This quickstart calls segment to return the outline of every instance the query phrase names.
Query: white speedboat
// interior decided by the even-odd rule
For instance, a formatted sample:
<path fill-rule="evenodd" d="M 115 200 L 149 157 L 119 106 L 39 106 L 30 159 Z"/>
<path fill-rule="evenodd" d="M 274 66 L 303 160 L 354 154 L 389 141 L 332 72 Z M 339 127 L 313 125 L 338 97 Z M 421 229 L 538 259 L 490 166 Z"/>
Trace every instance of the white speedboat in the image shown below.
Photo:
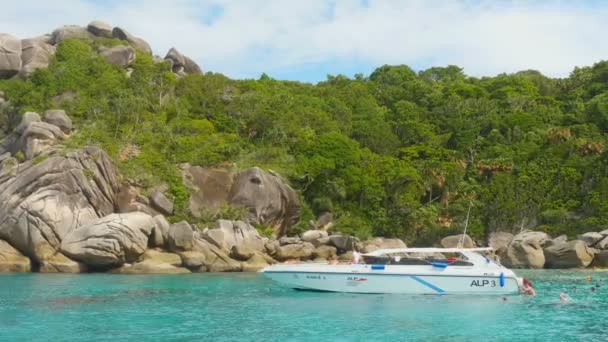
<path fill-rule="evenodd" d="M 261 271 L 266 276 L 277 282 L 296 289 L 338 292 L 365 293 L 443 294 L 515 294 L 520 291 L 523 279 L 516 276 L 514 272 L 480 253 L 493 250 L 489 248 L 464 249 L 460 248 L 404 248 L 400 249 L 382 249 L 366 254 L 361 254 L 361 259 L 348 264 L 316 263 L 278 264 L 267 267 Z"/>

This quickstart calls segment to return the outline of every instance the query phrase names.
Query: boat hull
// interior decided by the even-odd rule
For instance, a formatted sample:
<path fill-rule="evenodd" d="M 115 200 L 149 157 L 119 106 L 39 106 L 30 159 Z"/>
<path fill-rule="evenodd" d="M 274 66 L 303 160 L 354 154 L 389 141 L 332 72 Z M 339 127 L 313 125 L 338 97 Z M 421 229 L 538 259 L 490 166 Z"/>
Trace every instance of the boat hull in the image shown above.
<path fill-rule="evenodd" d="M 345 267 L 341 270 L 336 268 L 328 271 L 315 270 L 311 267 L 307 267 L 278 268 L 274 269 L 271 267 L 263 271 L 264 275 L 285 286 L 298 289 L 335 292 L 364 293 L 435 294 L 493 294 L 497 295 L 514 294 L 519 292 L 518 280 L 513 273 L 508 270 L 509 274 L 491 273 L 485 272 L 477 274 L 457 274 L 444 271 L 426 270 L 419 270 L 422 272 L 399 272 L 399 270 L 372 270 L 371 268 L 361 269 L 357 267 Z"/>

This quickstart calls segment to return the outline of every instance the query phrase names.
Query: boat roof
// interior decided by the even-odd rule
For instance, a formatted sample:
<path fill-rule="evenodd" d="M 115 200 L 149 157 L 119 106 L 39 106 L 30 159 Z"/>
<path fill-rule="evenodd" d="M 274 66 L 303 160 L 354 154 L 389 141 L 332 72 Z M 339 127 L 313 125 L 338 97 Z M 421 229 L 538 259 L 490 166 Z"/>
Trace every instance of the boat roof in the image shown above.
<path fill-rule="evenodd" d="M 482 248 L 405 248 L 385 249 L 381 249 L 368 253 L 362 255 L 370 256 L 378 256 L 396 253 L 453 253 L 474 252 L 493 251 L 493 247 L 484 247 Z"/>

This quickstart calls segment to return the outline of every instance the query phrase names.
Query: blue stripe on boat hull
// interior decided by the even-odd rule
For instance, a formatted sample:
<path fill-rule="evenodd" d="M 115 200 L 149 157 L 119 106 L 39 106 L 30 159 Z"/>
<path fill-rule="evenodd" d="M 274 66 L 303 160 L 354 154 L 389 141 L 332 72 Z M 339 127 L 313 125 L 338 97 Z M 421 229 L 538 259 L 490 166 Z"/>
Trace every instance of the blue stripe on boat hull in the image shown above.
<path fill-rule="evenodd" d="M 446 292 L 442 289 L 420 278 L 416 276 L 410 276 L 411 278 L 424 285 L 434 290 L 439 293 L 443 293 Z"/>

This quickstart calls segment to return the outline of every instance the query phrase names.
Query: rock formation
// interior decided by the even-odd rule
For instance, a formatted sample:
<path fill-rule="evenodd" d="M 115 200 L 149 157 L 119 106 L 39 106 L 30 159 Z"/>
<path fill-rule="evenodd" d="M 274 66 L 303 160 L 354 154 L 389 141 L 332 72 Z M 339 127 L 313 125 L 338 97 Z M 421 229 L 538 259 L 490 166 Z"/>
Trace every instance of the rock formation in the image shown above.
<path fill-rule="evenodd" d="M 31 263 L 30 259 L 22 254 L 5 241 L 0 239 L 0 272 L 29 272 L 31 269 Z"/>
<path fill-rule="evenodd" d="M 506 258 L 502 259 L 500 261 L 508 267 L 517 268 L 543 268 L 545 261 L 543 249 L 546 243 L 550 238 L 546 233 L 540 232 L 524 231 L 513 238 L 507 250 Z"/>
<path fill-rule="evenodd" d="M 200 217 L 203 210 L 217 210 L 224 205 L 232 205 L 246 208 L 250 213 L 249 222 L 253 224 L 263 224 L 273 227 L 277 237 L 284 236 L 289 228 L 299 220 L 300 210 L 300 204 L 296 192 L 277 175 L 270 172 L 265 172 L 256 167 L 241 172 L 237 174 L 230 168 L 208 168 L 195 167 L 185 164 L 182 166 L 184 182 L 191 189 L 190 204 L 190 210 L 194 217 Z"/>
<path fill-rule="evenodd" d="M 111 64 L 123 67 L 129 66 L 135 60 L 136 56 L 135 49 L 129 46 L 116 46 L 111 48 L 104 48 L 100 49 L 100 54 Z"/>
<path fill-rule="evenodd" d="M 265 239 L 262 238 L 254 227 L 241 221 L 218 220 L 214 228 L 205 230 L 201 233 L 203 238 L 224 251 L 231 251 L 234 246 L 244 247 L 253 251 L 261 252 L 265 250 Z"/>
<path fill-rule="evenodd" d="M 125 46 L 102 47 L 99 52 L 109 63 L 126 68 L 136 59 L 136 50 L 149 54 L 153 54 L 150 46 L 144 39 L 134 36 L 124 29 L 119 27 L 113 27 L 109 24 L 101 21 L 92 21 L 85 27 L 74 25 L 66 25 L 55 29 L 52 33 L 36 37 L 21 40 L 9 34 L 0 33 L 0 79 L 10 78 L 16 75 L 27 77 L 38 69 L 48 67 L 52 57 L 55 53 L 58 45 L 68 39 L 74 39 L 92 41 L 100 41 L 104 44 L 102 39 L 115 38 L 125 41 Z M 177 75 L 196 73 L 201 73 L 200 67 L 194 61 L 176 51 L 168 59 Z"/>
<path fill-rule="evenodd" d="M 148 245 L 148 237 L 151 233 L 155 223 L 151 216 L 144 213 L 129 213 L 125 214 L 113 214 L 103 217 L 70 232 L 63 239 L 61 245 L 61 251 L 72 259 L 80 261 L 91 267 L 104 267 L 117 266 L 135 261 L 145 252 Z"/>
<path fill-rule="evenodd" d="M 148 54 L 153 54 L 150 45 L 144 40 L 131 34 L 123 28 L 118 27 L 114 27 L 112 31 L 112 36 L 119 39 L 127 41 L 131 45 L 136 49 Z"/>
<path fill-rule="evenodd" d="M 194 232 L 191 226 L 187 222 L 184 221 L 171 225 L 168 230 L 166 240 L 166 244 L 169 250 L 175 252 L 184 251 L 188 251 L 193 248 L 195 239 Z"/>
<path fill-rule="evenodd" d="M 107 38 L 111 38 L 113 37 L 112 30 L 113 32 L 113 27 L 109 24 L 102 21 L 95 20 L 95 21 L 90 22 L 87 26 L 87 31 L 94 35 L 94 36 Z"/>
<path fill-rule="evenodd" d="M 60 44 L 62 42 L 67 39 L 90 39 L 94 36 L 84 28 L 80 26 L 74 25 L 67 25 L 54 30 L 51 36 L 51 44 L 54 45 Z"/>
<path fill-rule="evenodd" d="M 378 237 L 373 239 L 362 242 L 362 247 L 361 252 L 365 253 L 369 253 L 379 249 L 398 248 L 407 248 L 407 246 L 402 240 L 398 239 L 394 239 L 382 238 Z"/>
<path fill-rule="evenodd" d="M 191 59 L 183 55 L 174 48 L 172 48 L 166 53 L 165 60 L 169 61 L 171 64 L 172 71 L 178 75 L 193 74 L 201 74 L 202 72 L 199 66 Z"/>
<path fill-rule="evenodd" d="M 507 251 L 510 244 L 513 239 L 513 234 L 506 232 L 493 232 L 489 235 L 488 242 L 488 246 L 493 248 L 496 254 L 501 261 L 506 258 Z"/>
<path fill-rule="evenodd" d="M 212 210 L 216 210 L 223 205 L 228 204 L 230 191 L 236 174 L 234 169 L 230 168 L 205 168 L 198 166 L 192 166 L 188 164 L 184 164 L 180 166 L 183 172 L 183 181 L 190 189 L 191 193 L 189 203 L 189 209 L 192 215 L 196 217 L 200 217 L 202 213 L 203 209 Z"/>
<path fill-rule="evenodd" d="M 575 240 L 567 242 L 552 245 L 544 249 L 545 260 L 545 268 L 577 268 L 586 267 L 591 264 L 596 253 L 596 251 L 588 247 L 584 241 L 580 240 Z"/>
<path fill-rule="evenodd" d="M 242 172 L 237 176 L 231 189 L 229 204 L 236 206 L 241 206 L 247 208 L 251 214 L 251 222 L 258 224 L 264 224 L 274 227 L 278 237 L 283 236 L 287 233 L 287 229 L 299 221 L 300 209 L 300 205 L 297 195 L 293 189 L 283 182 L 281 178 L 272 173 L 267 173 L 256 167 Z"/>
<path fill-rule="evenodd" d="M 51 58 L 55 53 L 56 47 L 48 43 L 46 39 L 38 37 L 38 38 L 23 39 L 21 42 L 22 48 L 21 57 L 22 63 L 19 74 L 23 76 L 28 76 L 36 70 L 42 68 L 47 68 L 50 62 Z"/>
<path fill-rule="evenodd" d="M 0 78 L 9 78 L 17 74 L 21 70 L 22 62 L 21 56 L 22 52 L 22 46 L 20 40 L 8 34 L 0 33 Z"/>
<path fill-rule="evenodd" d="M 80 226 L 112 212 L 114 192 L 117 186 L 116 173 L 106 154 L 97 148 L 90 147 L 63 155 L 58 154 L 50 155 L 41 161 L 31 160 L 19 165 L 12 157 L 4 161 L 0 175 L 0 236 L 24 253 L 39 262 L 53 255 L 66 235 Z"/>
<path fill-rule="evenodd" d="M 441 247 L 446 248 L 454 248 L 458 247 L 458 245 L 462 240 L 462 247 L 465 248 L 472 248 L 476 247 L 476 243 L 472 240 L 470 236 L 466 235 L 465 234 L 464 239 L 462 234 L 458 234 L 460 235 L 455 235 L 446 237 L 442 239 L 440 243 Z"/>

